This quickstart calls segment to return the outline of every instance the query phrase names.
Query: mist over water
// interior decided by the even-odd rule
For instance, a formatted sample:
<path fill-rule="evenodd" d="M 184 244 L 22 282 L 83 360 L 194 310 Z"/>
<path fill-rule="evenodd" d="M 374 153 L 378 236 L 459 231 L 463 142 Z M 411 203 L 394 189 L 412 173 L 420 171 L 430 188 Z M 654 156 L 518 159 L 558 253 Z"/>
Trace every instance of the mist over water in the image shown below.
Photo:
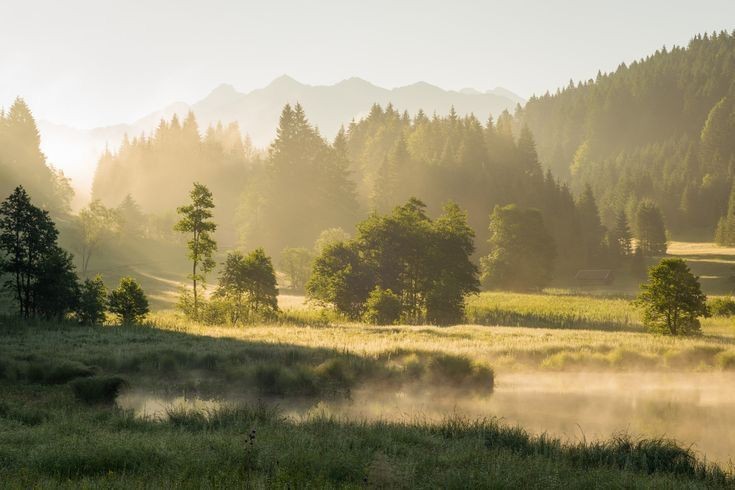
<path fill-rule="evenodd" d="M 534 433 L 544 433 L 572 441 L 603 439 L 615 433 L 626 432 L 636 436 L 671 438 L 686 446 L 690 446 L 703 458 L 729 465 L 735 454 L 735 374 L 715 373 L 535 373 L 499 374 L 492 394 L 469 394 L 446 389 L 429 393 L 408 390 L 388 392 L 380 387 L 364 387 L 353 392 L 349 400 L 265 400 L 279 406 L 286 416 L 299 420 L 311 413 L 322 413 L 352 420 L 380 420 L 406 422 L 438 421 L 451 414 L 470 418 L 497 417 L 512 425 L 519 425 Z M 222 398 L 204 400 L 184 396 L 168 396 L 132 391 L 119 396 L 118 405 L 141 416 L 165 418 L 167 408 L 176 407 L 210 410 L 222 405 L 257 401 L 259 397 L 250 393 L 234 393 Z"/>

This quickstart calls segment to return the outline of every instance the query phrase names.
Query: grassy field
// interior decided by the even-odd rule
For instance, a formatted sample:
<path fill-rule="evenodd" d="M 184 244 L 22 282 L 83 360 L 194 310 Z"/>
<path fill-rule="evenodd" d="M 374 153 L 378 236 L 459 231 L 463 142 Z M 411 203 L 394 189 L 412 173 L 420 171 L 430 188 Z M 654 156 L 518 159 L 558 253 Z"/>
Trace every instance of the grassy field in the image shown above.
<path fill-rule="evenodd" d="M 12 487 L 200 487 L 204 486 L 301 487 L 536 487 L 725 487 L 735 484 L 730 471 L 701 462 L 692 451 L 670 441 L 622 435 L 606 440 L 571 442 L 530 434 L 495 419 L 471 420 L 449 412 L 443 420 L 353 420 L 313 410 L 294 417 L 282 409 L 295 403 L 344 398 L 367 385 L 378 392 L 412 392 L 427 397 L 468 397 L 492 392 L 496 373 L 576 371 L 735 371 L 735 337 L 730 320 L 707 319 L 702 337 L 673 339 L 641 332 L 636 314 L 626 299 L 562 294 L 528 295 L 484 292 L 469 303 L 470 318 L 495 326 L 469 325 L 444 328 L 427 326 L 370 326 L 340 321 L 327 312 L 306 309 L 293 297 L 279 324 L 238 327 L 195 325 L 170 312 L 154 313 L 148 327 L 89 327 L 5 321 L 0 329 L 0 480 Z M 164 416 L 143 416 L 112 405 L 118 390 L 206 398 L 246 393 L 240 400 L 209 407 L 169 407 Z M 520 323 L 555 327 L 515 327 Z"/>

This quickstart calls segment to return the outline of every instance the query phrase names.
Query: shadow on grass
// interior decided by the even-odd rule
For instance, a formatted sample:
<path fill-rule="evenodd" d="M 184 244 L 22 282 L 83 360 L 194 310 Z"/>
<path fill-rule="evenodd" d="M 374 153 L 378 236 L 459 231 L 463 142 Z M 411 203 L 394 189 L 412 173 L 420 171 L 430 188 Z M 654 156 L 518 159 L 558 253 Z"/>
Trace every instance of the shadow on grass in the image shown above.
<path fill-rule="evenodd" d="M 105 378 L 119 377 L 134 388 L 166 394 L 187 393 L 193 396 L 219 396 L 236 393 L 281 397 L 296 396 L 318 397 L 347 396 L 358 386 L 369 384 L 398 389 L 408 384 L 429 389 L 442 385 L 482 392 L 493 391 L 493 370 L 464 357 L 424 351 L 392 351 L 373 356 L 362 356 L 343 350 L 310 347 L 281 343 L 256 342 L 245 339 L 221 338 L 159 329 L 147 326 L 113 327 L 85 327 L 80 325 L 36 322 L 32 324 L 5 319 L 0 330 L 0 379 L 18 383 L 44 385 L 72 383 L 76 392 L 87 393 Z M 84 378 L 89 381 L 75 381 Z"/>

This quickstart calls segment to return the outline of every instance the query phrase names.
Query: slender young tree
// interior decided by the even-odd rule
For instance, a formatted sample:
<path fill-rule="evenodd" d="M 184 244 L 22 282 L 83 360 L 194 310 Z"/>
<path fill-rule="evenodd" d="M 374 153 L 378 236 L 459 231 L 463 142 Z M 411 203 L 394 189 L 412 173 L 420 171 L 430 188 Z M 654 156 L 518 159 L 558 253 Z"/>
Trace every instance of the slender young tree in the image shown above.
<path fill-rule="evenodd" d="M 188 256 L 192 263 L 192 271 L 190 277 L 193 287 L 193 314 L 196 319 L 198 315 L 198 282 L 204 282 L 206 278 L 205 274 L 211 271 L 215 265 L 213 255 L 217 248 L 216 241 L 212 238 L 212 234 L 216 229 L 216 225 L 212 220 L 214 204 L 212 194 L 206 186 L 195 182 L 190 194 L 191 204 L 179 207 L 177 211 L 181 218 L 174 228 L 178 232 L 192 234 L 187 243 L 189 252 Z"/>
<path fill-rule="evenodd" d="M 119 229 L 120 219 L 117 210 L 104 206 L 100 200 L 96 199 L 90 203 L 88 207 L 79 212 L 79 217 L 81 241 L 82 274 L 86 279 L 90 261 L 93 255 L 104 243 L 115 235 Z"/>

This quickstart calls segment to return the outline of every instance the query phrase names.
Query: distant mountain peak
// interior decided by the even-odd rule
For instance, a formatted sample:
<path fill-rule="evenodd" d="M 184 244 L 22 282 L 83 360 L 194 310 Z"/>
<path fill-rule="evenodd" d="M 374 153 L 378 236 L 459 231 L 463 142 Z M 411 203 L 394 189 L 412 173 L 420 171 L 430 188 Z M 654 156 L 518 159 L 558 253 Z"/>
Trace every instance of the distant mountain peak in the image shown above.
<path fill-rule="evenodd" d="M 236 90 L 232 84 L 222 83 L 215 88 L 210 94 L 210 96 L 215 95 L 219 96 L 224 95 L 235 95 L 239 93 Z"/>
<path fill-rule="evenodd" d="M 276 86 L 281 87 L 300 86 L 304 85 L 287 74 L 283 74 L 272 81 L 267 87 L 274 87 Z"/>
<path fill-rule="evenodd" d="M 339 86 L 340 87 L 363 87 L 376 88 L 376 86 L 368 81 L 359 77 L 350 77 L 339 82 L 334 85 L 335 87 Z"/>

